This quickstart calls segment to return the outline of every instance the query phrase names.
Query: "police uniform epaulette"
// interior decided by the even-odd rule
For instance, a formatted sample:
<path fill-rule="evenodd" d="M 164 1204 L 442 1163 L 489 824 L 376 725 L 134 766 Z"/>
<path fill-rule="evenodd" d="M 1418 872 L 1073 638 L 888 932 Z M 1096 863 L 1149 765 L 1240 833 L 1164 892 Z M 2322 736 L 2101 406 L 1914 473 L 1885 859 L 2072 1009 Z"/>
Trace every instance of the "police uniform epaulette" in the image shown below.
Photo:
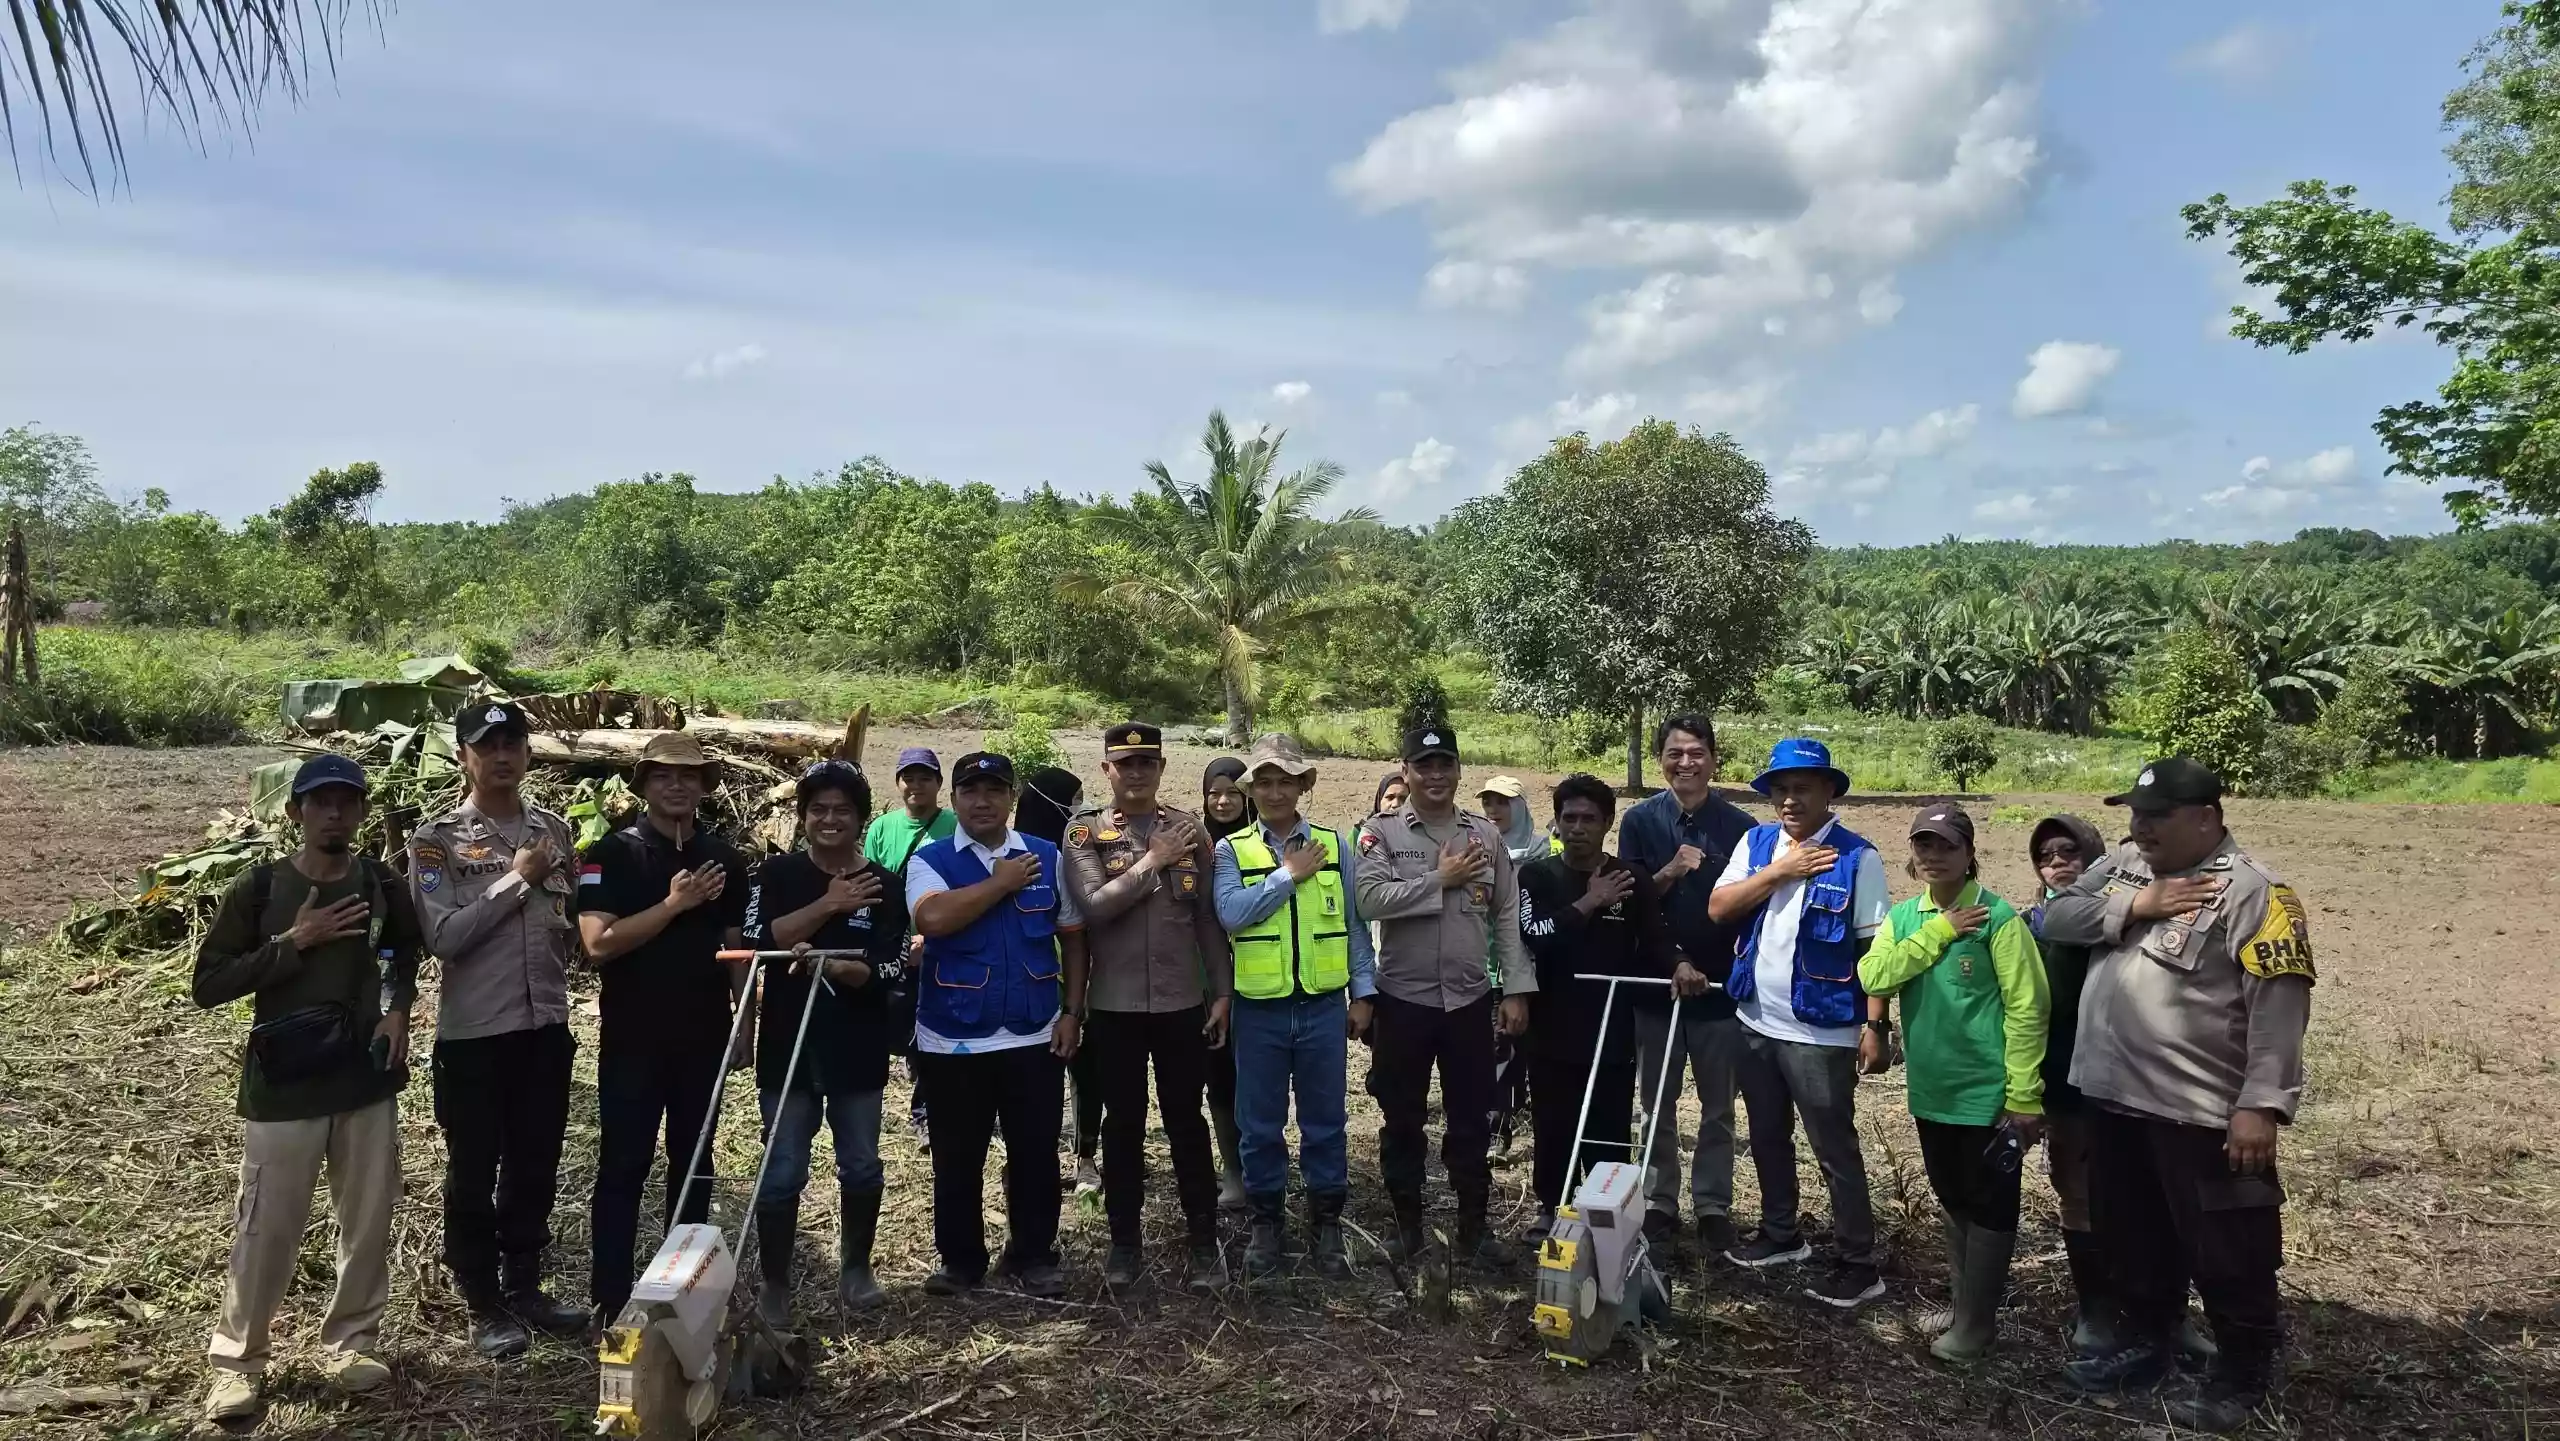
<path fill-rule="evenodd" d="M 2257 874 L 2270 886 L 2281 886 L 2286 884 L 2281 875 L 2245 849 L 2236 847 L 2229 853 L 2233 862 L 2246 866 Z"/>

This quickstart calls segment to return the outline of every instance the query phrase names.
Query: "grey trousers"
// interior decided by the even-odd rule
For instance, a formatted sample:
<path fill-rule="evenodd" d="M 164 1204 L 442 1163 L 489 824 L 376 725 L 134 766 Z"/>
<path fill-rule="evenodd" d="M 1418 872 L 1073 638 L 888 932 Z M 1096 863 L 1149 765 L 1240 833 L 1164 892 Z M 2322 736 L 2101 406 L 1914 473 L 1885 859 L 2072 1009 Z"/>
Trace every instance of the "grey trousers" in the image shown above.
<path fill-rule="evenodd" d="M 1679 1100 L 1686 1076 L 1694 1079 L 1700 1109 L 1696 1144 L 1690 1169 L 1689 1186 L 1693 1212 L 1697 1217 L 1729 1216 L 1733 1200 L 1734 1108 L 1744 1027 L 1732 1017 L 1709 1018 L 1684 1005 L 1666 1083 L 1662 1071 L 1671 1030 L 1669 1009 L 1636 1008 L 1633 1018 L 1637 1052 L 1637 1105 L 1651 1127 L 1650 1210 L 1676 1220 L 1679 1215 Z M 1660 1115 L 1650 1112 L 1656 1085 L 1665 1087 Z"/>
<path fill-rule="evenodd" d="M 1875 1265 L 1875 1222 L 1854 1116 L 1857 1057 L 1856 1049 L 1771 1039 L 1744 1027 L 1739 1075 L 1741 1093 L 1748 1112 L 1750 1146 L 1762 1196 L 1762 1231 L 1771 1239 L 1790 1242 L 1798 1236 L 1801 1205 L 1794 1135 L 1798 1115 L 1828 1190 L 1837 1260 L 1846 1265 Z"/>

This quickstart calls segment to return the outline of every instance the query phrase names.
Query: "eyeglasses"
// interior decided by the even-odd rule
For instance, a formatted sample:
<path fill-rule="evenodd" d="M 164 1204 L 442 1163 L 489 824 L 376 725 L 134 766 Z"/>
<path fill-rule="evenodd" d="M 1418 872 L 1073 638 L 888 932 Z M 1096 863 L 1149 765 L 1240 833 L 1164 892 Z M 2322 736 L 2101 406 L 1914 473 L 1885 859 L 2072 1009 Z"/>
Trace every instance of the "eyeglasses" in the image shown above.
<path fill-rule="evenodd" d="M 2065 843 L 2049 846 L 2038 853 L 2037 864 L 2041 866 L 2067 861 L 2078 861 L 2080 857 L 2077 846 Z"/>

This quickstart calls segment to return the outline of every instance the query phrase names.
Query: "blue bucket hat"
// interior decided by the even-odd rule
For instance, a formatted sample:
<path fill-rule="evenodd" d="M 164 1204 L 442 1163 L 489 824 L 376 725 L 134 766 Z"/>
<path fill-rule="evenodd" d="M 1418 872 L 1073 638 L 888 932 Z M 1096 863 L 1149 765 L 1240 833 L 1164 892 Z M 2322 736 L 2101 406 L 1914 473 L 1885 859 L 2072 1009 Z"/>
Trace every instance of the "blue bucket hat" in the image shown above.
<path fill-rule="evenodd" d="M 1763 795 L 1769 794 L 1771 778 L 1785 772 L 1816 771 L 1826 775 L 1834 785 L 1835 795 L 1847 795 L 1850 790 L 1850 778 L 1846 772 L 1836 766 L 1826 745 L 1816 739 L 1797 737 L 1779 740 L 1773 749 L 1765 767 L 1751 782 L 1753 789 Z"/>

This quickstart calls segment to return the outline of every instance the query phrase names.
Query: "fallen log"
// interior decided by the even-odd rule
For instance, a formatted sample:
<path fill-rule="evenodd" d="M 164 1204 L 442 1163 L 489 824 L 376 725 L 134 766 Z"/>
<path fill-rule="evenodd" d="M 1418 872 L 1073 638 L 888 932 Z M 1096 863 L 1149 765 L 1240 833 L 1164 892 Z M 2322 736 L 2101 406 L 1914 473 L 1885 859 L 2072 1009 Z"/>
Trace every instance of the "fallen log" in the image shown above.
<path fill-rule="evenodd" d="M 860 762 L 869 727 L 870 709 L 866 703 L 841 728 L 810 722 L 699 716 L 689 718 L 683 729 L 708 745 L 796 760 L 833 756 Z M 533 759 L 539 763 L 570 764 L 585 761 L 627 765 L 636 763 L 650 741 L 668 730 L 601 728 L 536 731 L 531 737 Z"/>

